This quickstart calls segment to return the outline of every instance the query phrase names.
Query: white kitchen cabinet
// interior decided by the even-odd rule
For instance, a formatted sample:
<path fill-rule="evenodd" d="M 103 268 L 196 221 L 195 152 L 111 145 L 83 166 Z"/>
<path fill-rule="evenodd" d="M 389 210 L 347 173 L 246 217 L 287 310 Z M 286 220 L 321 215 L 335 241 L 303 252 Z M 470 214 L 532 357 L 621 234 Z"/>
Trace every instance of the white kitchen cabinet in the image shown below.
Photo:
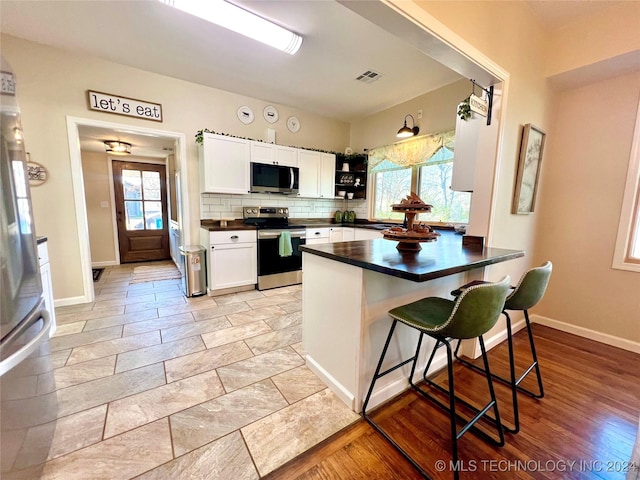
<path fill-rule="evenodd" d="M 333 154 L 322 153 L 320 173 L 320 198 L 335 198 L 335 155 Z"/>
<path fill-rule="evenodd" d="M 454 156 L 451 186 L 452 190 L 457 191 L 470 192 L 474 190 L 476 162 L 478 154 L 478 141 L 480 130 L 486 123 L 486 119 L 479 115 L 475 114 L 466 121 L 456 117 Z"/>
<path fill-rule="evenodd" d="M 331 232 L 329 227 L 311 228 L 307 227 L 305 237 L 306 235 L 306 244 L 309 245 L 315 244 L 330 243 L 330 236 Z"/>
<path fill-rule="evenodd" d="M 335 164 L 335 155 L 319 152 L 299 149 L 298 152 L 298 159 L 300 171 L 299 190 L 299 196 L 303 197 L 320 198 L 334 198 Z"/>
<path fill-rule="evenodd" d="M 255 230 L 221 231 L 211 232 L 205 229 L 201 229 L 201 242 L 206 249 L 208 291 L 211 295 L 223 290 L 255 285 L 257 281 L 257 236 Z"/>
<path fill-rule="evenodd" d="M 248 194 L 250 189 L 250 141 L 233 137 L 204 133 L 203 142 L 200 148 L 200 171 L 201 193 Z"/>
<path fill-rule="evenodd" d="M 255 163 L 270 164 L 282 166 L 298 167 L 298 149 L 290 147 L 254 141 L 250 141 L 251 145 L 250 161 Z"/>
<path fill-rule="evenodd" d="M 355 228 L 354 237 L 355 240 L 365 240 L 382 238 L 382 235 L 381 231 L 377 230 L 361 228 Z"/>
<path fill-rule="evenodd" d="M 322 156 L 321 152 L 310 151 L 299 149 L 298 152 L 299 174 L 299 196 L 303 197 L 320 198 L 320 171 L 322 163 Z"/>
<path fill-rule="evenodd" d="M 349 227 L 343 227 L 342 230 L 343 234 L 342 235 L 342 241 L 351 241 L 355 240 L 355 228 Z"/>
<path fill-rule="evenodd" d="M 170 253 L 172 259 L 177 266 L 181 269 L 182 263 L 179 248 L 181 244 L 181 234 L 179 226 L 180 225 L 176 222 L 170 219 L 169 239 Z"/>
<path fill-rule="evenodd" d="M 43 289 L 44 305 L 45 309 L 48 311 L 52 321 L 52 326 L 50 332 L 50 336 L 53 336 L 56 330 L 56 321 L 51 274 L 47 242 L 38 243 L 37 247 L 42 285 Z"/>
<path fill-rule="evenodd" d="M 330 227 L 330 242 L 333 243 L 338 242 L 342 242 L 343 240 L 343 227 Z"/>
<path fill-rule="evenodd" d="M 276 164 L 282 166 L 299 167 L 298 154 L 299 149 L 296 148 L 278 145 L 275 145 L 276 155 Z"/>

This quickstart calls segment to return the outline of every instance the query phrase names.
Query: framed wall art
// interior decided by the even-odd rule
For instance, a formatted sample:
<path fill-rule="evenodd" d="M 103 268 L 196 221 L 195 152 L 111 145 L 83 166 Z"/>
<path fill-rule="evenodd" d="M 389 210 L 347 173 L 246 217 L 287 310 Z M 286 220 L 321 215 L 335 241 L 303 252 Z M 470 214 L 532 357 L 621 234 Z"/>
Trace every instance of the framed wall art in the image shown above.
<path fill-rule="evenodd" d="M 539 128 L 531 124 L 526 124 L 523 129 L 517 172 L 512 208 L 512 214 L 528 214 L 534 212 L 544 146 L 546 134 Z"/>

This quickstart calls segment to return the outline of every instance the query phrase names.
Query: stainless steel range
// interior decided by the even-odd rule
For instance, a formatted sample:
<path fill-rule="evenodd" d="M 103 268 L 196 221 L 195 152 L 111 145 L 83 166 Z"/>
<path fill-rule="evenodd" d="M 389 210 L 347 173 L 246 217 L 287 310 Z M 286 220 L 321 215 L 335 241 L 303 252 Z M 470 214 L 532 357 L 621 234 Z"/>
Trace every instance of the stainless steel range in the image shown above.
<path fill-rule="evenodd" d="M 302 254 L 300 246 L 305 244 L 305 228 L 300 226 L 293 226 L 289 224 L 289 212 L 287 207 L 243 207 L 243 213 L 244 223 L 257 226 L 258 247 L 257 251 L 258 259 L 258 290 L 262 290 L 302 283 Z"/>

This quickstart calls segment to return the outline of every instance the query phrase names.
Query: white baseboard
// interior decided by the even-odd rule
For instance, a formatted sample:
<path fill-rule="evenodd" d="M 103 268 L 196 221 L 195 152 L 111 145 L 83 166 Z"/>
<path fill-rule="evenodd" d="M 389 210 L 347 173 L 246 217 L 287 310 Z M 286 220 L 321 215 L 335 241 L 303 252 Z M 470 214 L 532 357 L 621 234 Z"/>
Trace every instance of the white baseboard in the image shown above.
<path fill-rule="evenodd" d="M 343 402 L 353 410 L 355 410 L 355 396 L 322 367 L 308 354 L 306 357 L 306 366 L 324 382 Z"/>
<path fill-rule="evenodd" d="M 116 266 L 120 264 L 117 261 L 113 260 L 112 261 L 92 262 L 92 268 L 101 268 L 111 266 Z"/>
<path fill-rule="evenodd" d="M 79 304 L 87 303 L 90 301 L 84 296 L 78 296 L 74 297 L 70 297 L 58 299 L 54 299 L 54 308 Z"/>
<path fill-rule="evenodd" d="M 505 324 L 505 328 L 499 331 L 499 332 L 488 338 L 484 338 L 485 347 L 488 352 L 491 349 L 501 343 L 507 339 L 507 330 Z M 512 333 L 513 335 L 525 327 L 526 323 L 524 319 L 517 322 L 512 322 Z M 479 347 L 478 348 L 478 355 L 482 354 L 481 353 Z"/>
<path fill-rule="evenodd" d="M 538 315 L 531 315 L 530 319 L 532 322 L 553 328 L 565 332 L 613 346 L 636 353 L 640 353 L 640 342 L 636 342 L 622 338 L 581 327 L 556 320 Z"/>

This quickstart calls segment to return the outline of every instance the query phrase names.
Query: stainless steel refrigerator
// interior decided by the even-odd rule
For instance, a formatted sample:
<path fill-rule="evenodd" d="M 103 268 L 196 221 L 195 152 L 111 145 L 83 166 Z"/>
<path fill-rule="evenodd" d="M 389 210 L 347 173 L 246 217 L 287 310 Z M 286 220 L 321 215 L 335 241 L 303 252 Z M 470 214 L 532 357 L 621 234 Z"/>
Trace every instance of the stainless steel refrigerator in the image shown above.
<path fill-rule="evenodd" d="M 55 432 L 55 424 L 58 410 L 56 392 L 49 387 L 46 394 L 38 387 L 44 376 L 53 377 L 53 368 L 49 334 L 52 326 L 50 317 L 44 306 L 27 170 L 24 140 L 17 99 L 17 82 L 11 69 L 2 58 L 0 100 L 0 123 L 2 135 L 0 150 L 0 367 L 0 430 L 0 477 L 4 479 L 19 478 L 38 479 L 50 452 Z"/>

